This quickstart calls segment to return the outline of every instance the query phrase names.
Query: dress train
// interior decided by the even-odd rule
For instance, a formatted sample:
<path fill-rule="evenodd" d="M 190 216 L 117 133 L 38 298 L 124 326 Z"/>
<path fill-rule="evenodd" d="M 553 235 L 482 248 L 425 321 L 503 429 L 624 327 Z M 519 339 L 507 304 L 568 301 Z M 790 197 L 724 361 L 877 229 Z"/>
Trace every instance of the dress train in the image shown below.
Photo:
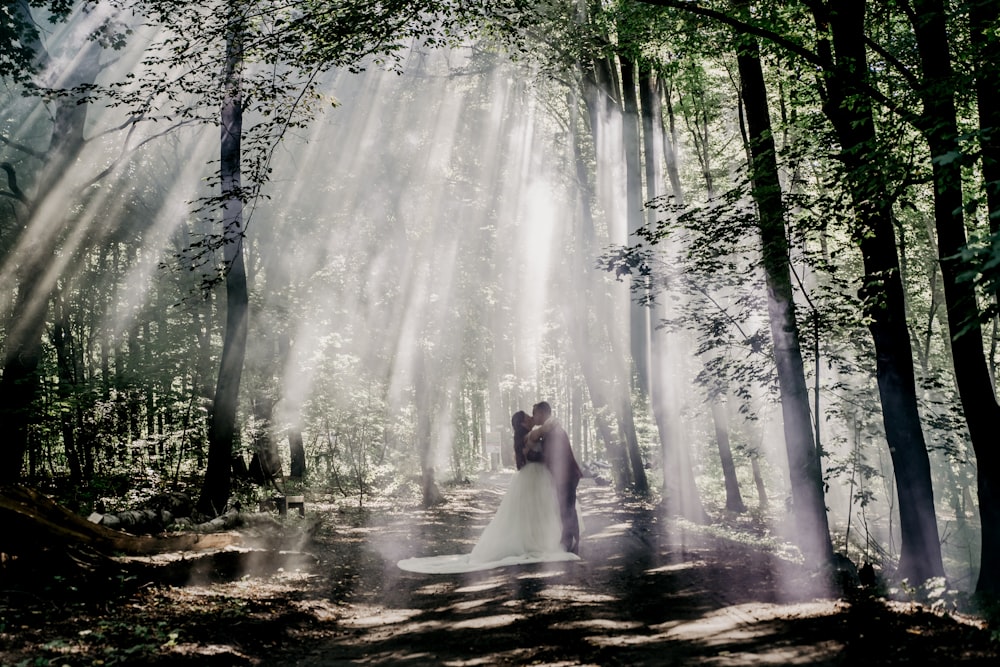
<path fill-rule="evenodd" d="M 562 527 L 554 482 L 550 473 L 542 463 L 528 463 L 515 474 L 495 514 L 470 553 L 404 559 L 397 563 L 402 570 L 421 573 L 459 573 L 476 571 L 511 565 L 544 562 L 579 560 L 579 556 L 564 550 L 560 544 Z"/>

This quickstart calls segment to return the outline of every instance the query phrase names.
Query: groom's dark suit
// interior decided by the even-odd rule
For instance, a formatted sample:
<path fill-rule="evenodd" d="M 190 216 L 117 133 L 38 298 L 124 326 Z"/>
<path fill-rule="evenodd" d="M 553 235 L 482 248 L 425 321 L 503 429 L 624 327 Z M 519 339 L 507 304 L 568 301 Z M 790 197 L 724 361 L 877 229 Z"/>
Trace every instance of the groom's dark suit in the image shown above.
<path fill-rule="evenodd" d="M 557 492 L 563 529 L 561 543 L 567 551 L 578 552 L 579 544 L 579 523 L 576 510 L 576 499 L 577 489 L 582 473 L 573 453 L 568 436 L 564 429 L 557 425 L 541 439 L 541 453 L 527 452 L 527 459 L 535 461 L 541 460 L 552 474 Z"/>

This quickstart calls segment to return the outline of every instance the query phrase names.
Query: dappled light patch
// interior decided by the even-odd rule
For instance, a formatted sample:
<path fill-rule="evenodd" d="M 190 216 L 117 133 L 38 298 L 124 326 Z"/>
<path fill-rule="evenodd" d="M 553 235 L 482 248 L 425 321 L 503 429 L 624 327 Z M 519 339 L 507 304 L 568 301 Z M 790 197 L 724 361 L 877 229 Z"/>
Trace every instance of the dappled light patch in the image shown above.
<path fill-rule="evenodd" d="M 681 571 L 691 569 L 697 566 L 695 562 L 679 562 L 647 569 L 645 574 L 656 574 Z"/>
<path fill-rule="evenodd" d="M 501 586 L 502 582 L 498 577 L 485 582 L 456 588 L 454 592 L 459 594 L 472 593 L 479 593 L 497 588 Z"/>
<path fill-rule="evenodd" d="M 525 615 L 500 613 L 487 616 L 481 616 L 470 619 L 457 621 L 451 625 L 456 630 L 465 630 L 496 629 L 511 625 L 516 622 L 527 618 Z"/>
<path fill-rule="evenodd" d="M 180 656 L 195 658 L 201 660 L 209 660 L 211 664 L 220 664 L 225 663 L 233 665 L 253 664 L 255 661 L 249 656 L 243 653 L 233 646 L 216 644 L 202 645 L 194 643 L 183 643 L 171 646 L 168 653 Z"/>
<path fill-rule="evenodd" d="M 556 601 L 560 601 L 572 602 L 576 604 L 612 603 L 619 599 L 614 596 L 594 592 L 584 587 L 578 586 L 569 586 L 555 585 L 545 589 L 540 596 L 546 599 Z"/>
<path fill-rule="evenodd" d="M 414 594 L 419 595 L 437 595 L 451 592 L 456 587 L 451 583 L 433 583 L 417 587 L 414 591 Z"/>
<path fill-rule="evenodd" d="M 449 610 L 461 613 L 470 611 L 482 606 L 498 602 L 499 598 L 484 598 L 480 599 L 459 601 L 449 606 Z"/>
<path fill-rule="evenodd" d="M 524 580 L 535 579 L 545 579 L 560 576 L 566 572 L 566 568 L 557 567 L 561 564 L 559 563 L 547 564 L 547 567 L 552 568 L 538 571 L 530 571 L 520 572 L 516 575 L 518 579 Z"/>
<path fill-rule="evenodd" d="M 310 599 L 308 600 L 293 600 L 291 604 L 296 609 L 304 613 L 310 614 L 317 620 L 321 622 L 327 622 L 336 620 L 340 615 L 341 611 L 339 607 L 325 600 Z"/>
<path fill-rule="evenodd" d="M 340 620 L 341 624 L 347 627 L 365 627 L 401 624 L 420 616 L 423 612 L 418 609 L 392 609 L 379 606 L 363 605 L 356 605 L 351 616 L 345 616 Z"/>
<path fill-rule="evenodd" d="M 634 630 L 644 627 L 642 623 L 638 621 L 620 620 L 601 618 L 588 619 L 554 624 L 552 629 L 575 630 L 580 630 L 592 632 L 597 631 L 604 633 L 616 633 Z"/>
<path fill-rule="evenodd" d="M 587 533 L 586 537 L 591 540 L 597 540 L 617 537 L 627 533 L 631 526 L 626 523 L 620 523 L 606 526 L 599 532 L 591 533 Z"/>
<path fill-rule="evenodd" d="M 537 564 L 447 576 L 401 573 L 385 553 L 424 549 L 468 533 L 472 508 L 488 514 L 496 498 L 462 490 L 469 507 L 448 513 L 431 510 L 410 515 L 394 508 L 351 515 L 361 526 L 344 526 L 339 511 L 323 518 L 312 542 L 305 545 L 318 562 L 307 570 L 282 570 L 196 586 L 152 586 L 112 605 L 64 606 L 21 598 L 0 605 L 0 660 L 10 665 L 30 656 L 91 665 L 98 658 L 138 657 L 143 665 L 292 665 L 314 667 L 354 663 L 385 666 L 534 664 L 555 665 L 782 665 L 901 664 L 925 656 L 956 656 L 959 664 L 985 664 L 997 654 L 985 624 L 966 623 L 919 606 L 860 598 L 853 602 L 790 596 L 782 590 L 810 577 L 809 571 L 779 558 L 750 540 L 691 530 L 679 542 L 677 525 L 643 503 L 615 504 L 611 491 L 591 486 L 582 491 L 581 505 L 589 509 L 588 525 L 599 540 L 584 535 L 582 562 Z"/>

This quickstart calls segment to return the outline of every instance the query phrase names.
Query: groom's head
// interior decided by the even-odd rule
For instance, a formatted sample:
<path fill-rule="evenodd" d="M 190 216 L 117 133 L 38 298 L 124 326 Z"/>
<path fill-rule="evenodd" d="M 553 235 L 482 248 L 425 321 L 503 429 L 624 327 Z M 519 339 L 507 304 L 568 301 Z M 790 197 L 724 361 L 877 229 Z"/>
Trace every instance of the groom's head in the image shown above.
<path fill-rule="evenodd" d="M 552 412 L 551 406 L 547 402 L 543 401 L 534 405 L 532 411 L 532 420 L 537 425 L 542 425 L 551 416 Z"/>

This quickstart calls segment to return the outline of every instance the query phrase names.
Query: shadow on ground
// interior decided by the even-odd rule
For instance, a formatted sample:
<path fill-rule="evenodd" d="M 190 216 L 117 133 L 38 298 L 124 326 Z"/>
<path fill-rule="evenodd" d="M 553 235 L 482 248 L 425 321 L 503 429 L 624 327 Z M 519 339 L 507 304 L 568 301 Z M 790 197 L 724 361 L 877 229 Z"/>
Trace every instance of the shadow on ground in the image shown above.
<path fill-rule="evenodd" d="M 0 660 L 2 664 L 297 665 L 308 667 L 352 664 L 375 665 L 796 665 L 997 664 L 998 646 L 982 622 L 873 598 L 858 591 L 838 600 L 814 597 L 814 579 L 759 540 L 737 540 L 676 521 L 663 521 L 649 504 L 619 500 L 610 489 L 586 483 L 579 494 L 585 522 L 580 562 L 534 564 L 464 574 L 424 575 L 400 571 L 394 563 L 404 557 L 469 552 L 502 496 L 510 473 L 486 476 L 477 484 L 453 488 L 445 505 L 429 510 L 410 508 L 352 511 L 314 502 L 309 511 L 324 526 L 304 548 L 314 557 L 266 574 L 236 574 L 215 583 L 148 587 L 110 602 L 58 602 L 58 597 L 4 598 L 0 606 Z"/>

